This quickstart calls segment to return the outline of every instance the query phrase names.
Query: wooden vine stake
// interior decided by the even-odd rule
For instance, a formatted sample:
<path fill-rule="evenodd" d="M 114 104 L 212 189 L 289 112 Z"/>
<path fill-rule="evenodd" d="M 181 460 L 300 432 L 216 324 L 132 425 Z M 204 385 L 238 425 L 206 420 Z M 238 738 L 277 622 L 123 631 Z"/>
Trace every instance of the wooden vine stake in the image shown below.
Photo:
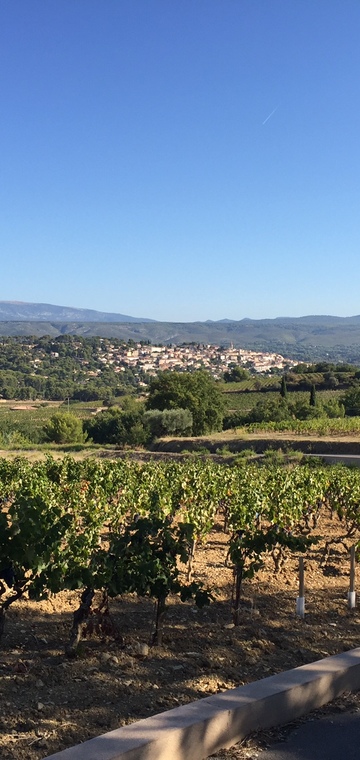
<path fill-rule="evenodd" d="M 299 595 L 296 600 L 296 613 L 299 617 L 304 618 L 305 616 L 305 605 L 304 582 L 304 558 L 299 556 Z"/>
<path fill-rule="evenodd" d="M 350 551 L 350 589 L 348 593 L 348 607 L 350 610 L 355 609 L 356 605 L 355 579 L 356 557 L 356 550 L 355 545 L 352 545 Z"/>

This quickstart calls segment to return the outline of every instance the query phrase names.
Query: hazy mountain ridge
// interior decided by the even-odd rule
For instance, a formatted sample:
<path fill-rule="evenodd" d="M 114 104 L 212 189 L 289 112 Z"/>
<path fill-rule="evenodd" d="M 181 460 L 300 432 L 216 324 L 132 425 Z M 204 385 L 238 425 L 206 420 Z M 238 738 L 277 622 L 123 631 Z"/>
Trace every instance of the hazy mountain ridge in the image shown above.
<path fill-rule="evenodd" d="M 193 342 L 216 345 L 232 345 L 260 351 L 274 352 L 303 361 L 309 360 L 348 361 L 360 364 L 360 316 L 342 317 L 327 315 L 312 315 L 301 317 L 280 317 L 273 319 L 254 320 L 247 318 L 237 321 L 226 320 L 186 323 L 164 322 L 134 318 L 122 315 L 99 312 L 44 304 L 23 304 L 1 301 L 0 306 L 0 335 L 5 336 L 49 335 L 55 337 L 66 333 L 86 337 L 96 336 L 137 341 L 149 341 L 154 344 L 176 344 Z M 50 308 L 54 316 L 46 319 L 46 311 Z M 75 313 L 75 317 L 63 317 L 63 313 L 70 314 Z M 97 319 L 86 317 L 95 314 Z M 22 317 L 18 317 L 20 306 Z"/>
<path fill-rule="evenodd" d="M 47 321 L 70 321 L 93 322 L 152 322 L 153 320 L 146 318 L 139 318 L 117 313 L 100 312 L 92 309 L 84 309 L 41 303 L 32 303 L 13 301 L 0 301 L 0 321 Z"/>

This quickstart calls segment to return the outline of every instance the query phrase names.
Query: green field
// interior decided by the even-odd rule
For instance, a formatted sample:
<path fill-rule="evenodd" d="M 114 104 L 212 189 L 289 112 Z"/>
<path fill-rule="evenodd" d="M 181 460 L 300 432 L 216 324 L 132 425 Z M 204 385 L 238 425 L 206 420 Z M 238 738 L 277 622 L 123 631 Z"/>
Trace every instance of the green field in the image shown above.
<path fill-rule="evenodd" d="M 56 411 L 68 412 L 82 419 L 90 418 L 100 409 L 104 408 L 100 402 L 78 402 L 72 403 L 62 402 L 0 401 L 0 446 L 11 449 L 32 448 L 58 448 L 53 444 L 40 444 L 43 439 L 42 428 Z M 304 420 L 292 419 L 279 422 L 261 422 L 236 428 L 239 436 L 258 432 L 275 433 L 287 432 L 297 435 L 309 434 L 313 436 L 360 436 L 360 417 L 346 417 L 331 419 L 325 418 Z M 264 401 L 276 401 L 281 398 L 279 391 L 248 391 L 241 390 L 242 383 L 222 386 L 226 406 L 225 414 L 234 413 L 245 415 L 258 403 Z M 331 400 L 339 400 L 344 393 L 339 390 L 317 391 L 317 399 L 319 403 Z M 295 391 L 288 394 L 289 401 L 308 403 L 310 394 L 306 391 Z M 91 448 L 92 444 L 79 444 L 78 448 Z M 274 378 L 263 378 L 272 382 Z"/>
<path fill-rule="evenodd" d="M 232 390 L 228 393 L 227 388 L 224 392 L 224 397 L 226 405 L 226 410 L 230 412 L 234 411 L 244 413 L 249 412 L 259 401 L 277 401 L 280 397 L 279 391 L 272 391 L 264 392 L 256 391 L 248 392 L 240 390 Z M 339 400 L 344 393 L 337 390 L 316 391 L 318 401 L 323 402 L 332 399 Z M 295 391 L 288 394 L 288 399 L 294 402 L 298 401 L 305 402 L 309 401 L 309 391 Z"/>
<path fill-rule="evenodd" d="M 58 402 L 52 402 L 48 403 L 40 402 L 2 401 L 0 404 L 0 431 L 6 434 L 12 430 L 16 430 L 22 435 L 36 441 L 44 425 L 56 411 L 68 412 L 68 409 L 73 414 L 83 419 L 93 415 L 97 408 L 96 402 L 89 403 L 79 402 L 75 404 L 70 404 Z"/>
<path fill-rule="evenodd" d="M 270 422 L 254 423 L 237 429 L 238 433 L 281 432 L 285 432 L 294 433 L 299 435 L 308 434 L 318 436 L 359 436 L 360 432 L 360 417 L 352 416 L 354 417 L 336 418 L 323 418 L 303 420 L 289 420 L 278 422 Z"/>

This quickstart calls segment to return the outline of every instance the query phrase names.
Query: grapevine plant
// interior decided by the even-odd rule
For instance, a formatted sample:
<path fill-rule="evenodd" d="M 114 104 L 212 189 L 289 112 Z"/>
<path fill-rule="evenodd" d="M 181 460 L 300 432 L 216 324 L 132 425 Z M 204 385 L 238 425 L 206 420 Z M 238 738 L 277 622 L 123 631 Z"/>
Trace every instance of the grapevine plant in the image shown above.
<path fill-rule="evenodd" d="M 204 545 L 215 525 L 220 510 L 225 516 L 229 532 L 228 557 L 234 570 L 233 616 L 236 624 L 240 623 L 240 599 L 244 579 L 253 577 L 267 556 L 272 556 L 278 571 L 290 552 L 301 552 L 307 549 L 321 509 L 328 505 L 343 526 L 343 542 L 358 542 L 360 537 L 360 471 L 345 468 L 302 465 L 293 466 L 242 464 L 234 467 L 201 461 L 135 463 L 131 461 L 76 461 L 69 456 L 58 462 L 48 456 L 45 461 L 31 464 L 21 457 L 11 462 L 0 459 L 0 636 L 3 631 L 7 610 L 25 595 L 35 600 L 66 590 L 79 590 L 80 598 L 67 647 L 68 654 L 74 654 L 84 627 L 89 620 L 96 591 L 101 593 L 101 601 L 97 608 L 99 620 L 109 613 L 109 600 L 130 593 L 155 600 L 155 619 L 151 643 L 161 643 L 166 606 L 170 594 L 184 601 L 191 600 L 199 606 L 211 600 L 212 593 L 196 581 L 196 569 L 193 565 L 195 548 L 200 542 Z"/>

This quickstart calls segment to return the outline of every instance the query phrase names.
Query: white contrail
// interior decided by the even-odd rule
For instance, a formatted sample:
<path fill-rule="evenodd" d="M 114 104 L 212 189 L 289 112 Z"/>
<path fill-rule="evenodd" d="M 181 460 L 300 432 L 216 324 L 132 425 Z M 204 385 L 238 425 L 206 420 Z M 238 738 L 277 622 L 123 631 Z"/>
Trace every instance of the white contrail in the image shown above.
<path fill-rule="evenodd" d="M 262 123 L 263 126 L 274 114 L 277 110 L 278 109 L 278 105 L 266 118 Z"/>

